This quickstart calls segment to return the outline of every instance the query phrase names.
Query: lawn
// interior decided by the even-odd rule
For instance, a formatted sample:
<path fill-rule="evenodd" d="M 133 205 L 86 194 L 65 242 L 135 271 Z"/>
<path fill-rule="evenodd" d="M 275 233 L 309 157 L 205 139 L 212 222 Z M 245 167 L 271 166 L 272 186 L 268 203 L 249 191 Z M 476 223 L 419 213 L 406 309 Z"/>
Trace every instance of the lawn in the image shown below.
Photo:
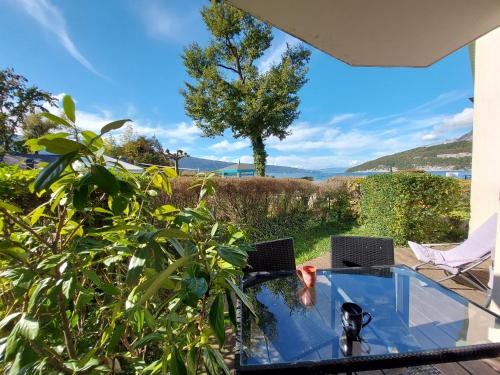
<path fill-rule="evenodd" d="M 330 235 L 351 235 L 368 236 L 372 235 L 365 227 L 356 225 L 345 225 L 339 226 L 339 224 L 333 223 L 325 223 L 293 235 L 294 243 L 296 263 L 301 264 L 308 260 L 318 257 L 330 251 Z"/>

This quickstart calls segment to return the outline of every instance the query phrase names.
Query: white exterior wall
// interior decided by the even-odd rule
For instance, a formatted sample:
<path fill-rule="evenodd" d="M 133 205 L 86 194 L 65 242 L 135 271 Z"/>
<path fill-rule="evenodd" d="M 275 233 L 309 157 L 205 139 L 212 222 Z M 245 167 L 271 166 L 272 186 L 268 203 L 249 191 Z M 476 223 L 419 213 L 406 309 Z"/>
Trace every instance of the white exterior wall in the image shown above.
<path fill-rule="evenodd" d="M 475 58 L 474 116 L 471 197 L 471 213 L 470 230 L 472 231 L 479 226 L 496 211 L 500 217 L 500 29 L 496 29 L 476 41 Z M 495 281 L 493 287 L 493 300 L 492 307 L 500 310 L 500 221 L 499 221 L 495 259 Z"/>

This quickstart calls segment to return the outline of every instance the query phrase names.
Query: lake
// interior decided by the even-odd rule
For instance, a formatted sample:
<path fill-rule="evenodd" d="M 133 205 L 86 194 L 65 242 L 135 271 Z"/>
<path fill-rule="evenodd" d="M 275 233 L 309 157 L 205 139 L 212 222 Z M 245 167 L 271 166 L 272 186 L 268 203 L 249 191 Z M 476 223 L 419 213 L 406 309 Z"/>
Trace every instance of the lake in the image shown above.
<path fill-rule="evenodd" d="M 339 176 L 352 176 L 363 177 L 376 174 L 385 173 L 390 173 L 388 172 L 343 172 L 330 173 L 319 171 L 311 171 L 307 173 L 273 173 L 269 175 L 278 178 L 295 178 L 312 177 L 316 181 L 323 181 L 329 178 Z M 436 175 L 445 176 L 449 173 L 453 174 L 449 177 L 453 177 L 461 179 L 470 178 L 471 174 L 471 171 L 465 170 L 458 170 L 454 171 L 433 171 L 427 172 Z"/>

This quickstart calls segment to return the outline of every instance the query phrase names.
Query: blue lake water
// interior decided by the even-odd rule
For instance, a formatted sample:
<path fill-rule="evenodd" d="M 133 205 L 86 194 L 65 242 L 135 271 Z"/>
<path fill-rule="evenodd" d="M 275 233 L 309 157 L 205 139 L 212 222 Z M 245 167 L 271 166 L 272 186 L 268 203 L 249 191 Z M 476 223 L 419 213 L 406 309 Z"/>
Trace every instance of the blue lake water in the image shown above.
<path fill-rule="evenodd" d="M 272 173 L 268 175 L 278 178 L 294 178 L 313 177 L 314 181 L 323 181 L 329 178 L 339 176 L 354 176 L 363 177 L 376 174 L 385 173 L 389 172 L 354 172 L 350 173 L 346 172 L 329 173 L 320 171 L 310 171 L 307 173 Z M 465 170 L 458 170 L 454 171 L 429 171 L 428 173 L 436 175 L 453 177 L 461 179 L 470 178 L 471 174 L 471 171 Z"/>

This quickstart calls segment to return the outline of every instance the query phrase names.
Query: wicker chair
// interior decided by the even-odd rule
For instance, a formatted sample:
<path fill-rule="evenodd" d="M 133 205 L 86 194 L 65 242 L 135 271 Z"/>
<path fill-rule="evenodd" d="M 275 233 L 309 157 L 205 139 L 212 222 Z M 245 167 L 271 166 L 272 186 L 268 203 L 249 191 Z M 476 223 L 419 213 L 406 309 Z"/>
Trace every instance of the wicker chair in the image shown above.
<path fill-rule="evenodd" d="M 331 267 L 336 268 L 383 265 L 390 265 L 394 264 L 394 251 L 393 240 L 389 238 L 361 237 L 351 236 L 331 236 Z"/>
<path fill-rule="evenodd" d="M 255 251 L 248 251 L 248 267 L 243 271 L 248 272 L 256 272 L 265 271 L 269 272 L 273 271 L 296 270 L 293 241 L 292 237 L 283 239 L 276 240 L 254 244 Z"/>

